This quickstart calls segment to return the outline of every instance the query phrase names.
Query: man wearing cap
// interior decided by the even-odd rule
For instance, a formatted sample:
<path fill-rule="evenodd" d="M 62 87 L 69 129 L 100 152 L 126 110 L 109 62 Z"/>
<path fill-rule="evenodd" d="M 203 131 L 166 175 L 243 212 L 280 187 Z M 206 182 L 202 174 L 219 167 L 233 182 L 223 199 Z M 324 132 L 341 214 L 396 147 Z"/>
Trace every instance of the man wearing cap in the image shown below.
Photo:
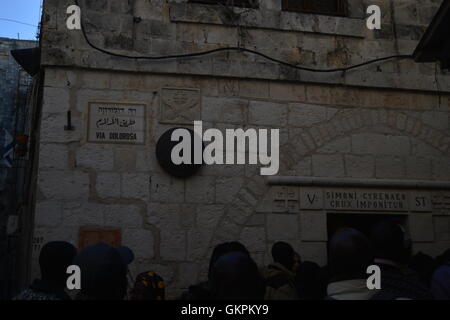
<path fill-rule="evenodd" d="M 125 247 L 114 248 L 104 243 L 100 243 L 86 248 L 79 253 L 74 260 L 74 264 L 79 266 L 81 271 L 81 290 L 77 296 L 77 300 L 123 300 L 127 290 L 127 265 L 133 260 L 134 256 L 131 250 Z"/>

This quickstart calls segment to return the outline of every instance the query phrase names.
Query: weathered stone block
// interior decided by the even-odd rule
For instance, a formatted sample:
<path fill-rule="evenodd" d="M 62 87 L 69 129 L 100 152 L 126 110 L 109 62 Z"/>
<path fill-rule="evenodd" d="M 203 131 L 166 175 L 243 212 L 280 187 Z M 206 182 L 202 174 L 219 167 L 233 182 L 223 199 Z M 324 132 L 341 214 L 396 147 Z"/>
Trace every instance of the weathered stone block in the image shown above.
<path fill-rule="evenodd" d="M 310 126 L 327 120 L 327 114 L 328 108 L 319 105 L 301 104 L 297 103 L 289 104 L 289 123 L 290 125 L 299 127 Z"/>
<path fill-rule="evenodd" d="M 72 171 L 40 171 L 38 181 L 38 185 L 44 196 L 48 199 L 70 200 L 75 199 L 87 199 L 89 195 L 89 175 L 85 173 Z"/>
<path fill-rule="evenodd" d="M 139 228 L 126 228 L 122 230 L 122 242 L 133 250 L 136 259 L 150 259 L 154 258 L 154 239 L 153 235 L 151 231 Z"/>
<path fill-rule="evenodd" d="M 354 155 L 348 154 L 350 155 L 345 155 L 345 161 L 347 176 L 353 178 L 372 178 L 375 173 L 375 160 L 373 156 L 369 155 L 363 156 Z"/>
<path fill-rule="evenodd" d="M 184 200 L 184 192 L 185 188 L 183 180 L 176 179 L 171 177 L 166 174 L 156 174 L 151 176 L 151 197 L 152 201 L 156 201 L 176 203 L 183 202 Z"/>
<path fill-rule="evenodd" d="M 104 213 L 108 206 L 102 204 L 90 203 L 86 202 L 82 203 L 76 202 L 66 202 L 63 207 L 63 222 L 64 226 L 85 227 L 103 227 L 104 223 Z"/>
<path fill-rule="evenodd" d="M 161 240 L 160 249 L 161 259 L 165 260 L 174 261 L 182 261 L 186 259 L 186 231 L 180 229 L 174 226 L 168 226 L 161 230 L 160 233 Z"/>
<path fill-rule="evenodd" d="M 448 180 L 450 179 L 450 158 L 448 157 L 442 156 L 439 158 L 433 158 L 432 161 L 432 170 L 433 176 L 435 179 Z"/>
<path fill-rule="evenodd" d="M 134 174 L 136 173 L 123 173 L 122 176 L 122 189 L 121 191 L 122 197 L 127 198 L 138 199 L 146 201 L 150 199 L 150 187 L 151 189 L 150 180 L 150 175 L 142 173 Z"/>
<path fill-rule="evenodd" d="M 202 108 L 202 120 L 205 121 L 231 123 L 241 124 L 245 121 L 246 109 L 248 102 L 247 100 L 241 99 L 218 98 L 212 97 L 203 97 Z"/>
<path fill-rule="evenodd" d="M 405 176 L 405 165 L 403 159 L 399 157 L 383 156 L 379 156 L 381 157 L 376 157 L 376 177 L 379 178 L 392 179 L 401 178 Z"/>
<path fill-rule="evenodd" d="M 37 202 L 35 210 L 35 218 L 34 222 L 37 227 L 48 227 L 54 228 L 60 225 L 62 221 L 62 203 L 54 201 L 46 201 L 42 202 Z"/>
<path fill-rule="evenodd" d="M 287 122 L 287 118 L 288 110 L 287 105 L 276 103 L 267 102 L 261 101 L 251 101 L 249 107 L 249 123 L 259 125 L 266 125 L 280 127 L 284 127 Z"/>
<path fill-rule="evenodd" d="M 298 219 L 297 215 L 283 214 L 268 214 L 266 220 L 267 239 L 275 241 L 282 239 L 290 240 L 294 240 L 299 238 L 298 224 Z"/>
<path fill-rule="evenodd" d="M 272 99 L 283 100 L 287 100 L 296 102 L 305 101 L 306 99 L 306 93 L 305 86 L 296 84 L 286 83 L 270 82 L 270 96 Z"/>
<path fill-rule="evenodd" d="M 303 261 L 313 261 L 322 266 L 326 265 L 327 261 L 327 242 L 302 242 L 304 241 L 298 243 L 297 248 L 298 252 L 301 256 Z"/>
<path fill-rule="evenodd" d="M 185 196 L 186 202 L 197 203 L 204 203 L 206 204 L 214 202 L 215 194 L 215 177 L 207 176 L 196 176 L 186 181 L 186 191 Z"/>
<path fill-rule="evenodd" d="M 147 222 L 161 229 L 169 228 L 170 227 L 174 227 L 181 228 L 180 218 L 181 208 L 179 204 L 167 203 L 153 203 L 153 202 L 148 205 Z"/>
<path fill-rule="evenodd" d="M 72 124 L 76 130 L 70 131 L 64 130 L 64 127 L 67 123 L 67 117 L 66 113 L 55 113 L 53 114 L 43 113 L 41 123 L 40 142 L 54 142 L 58 143 L 77 142 L 81 140 L 82 125 L 81 118 L 77 116 L 72 115 Z"/>
<path fill-rule="evenodd" d="M 224 212 L 224 206 L 212 205 L 202 205 L 197 207 L 196 228 L 189 229 L 187 239 L 187 257 L 190 261 L 202 259 L 208 252 L 209 244 L 214 233 Z"/>
<path fill-rule="evenodd" d="M 423 180 L 431 179 L 432 174 L 431 173 L 431 159 L 426 157 L 407 157 L 406 160 L 406 176 L 411 179 L 425 179 Z"/>
<path fill-rule="evenodd" d="M 327 230 L 327 216 L 325 212 L 315 212 L 301 211 L 300 216 L 300 233 L 302 241 L 328 241 Z"/>
<path fill-rule="evenodd" d="M 48 169 L 67 169 L 69 165 L 69 151 L 68 146 L 59 144 L 41 144 L 39 154 L 39 164 L 41 168 Z"/>
<path fill-rule="evenodd" d="M 345 171 L 343 157 L 342 155 L 313 155 L 312 158 L 313 175 L 321 177 L 345 177 Z"/>
<path fill-rule="evenodd" d="M 109 205 L 104 212 L 104 227 L 137 228 L 142 228 L 143 217 L 141 215 L 141 210 L 138 206 L 132 205 Z"/>
<path fill-rule="evenodd" d="M 240 189 L 244 182 L 244 179 L 239 177 L 221 177 L 216 179 L 216 203 L 231 203 L 234 198 L 236 194 Z"/>
<path fill-rule="evenodd" d="M 352 136 L 352 144 L 353 152 L 358 154 L 397 155 L 410 155 L 410 142 L 408 137 L 400 136 L 389 136 L 378 134 L 372 134 L 368 133 L 366 134 L 358 134 Z"/>
<path fill-rule="evenodd" d="M 45 92 L 42 110 L 42 112 L 49 113 L 59 113 L 66 112 L 70 109 L 69 98 L 69 90 L 64 88 L 59 88 L 45 87 Z"/>
<path fill-rule="evenodd" d="M 192 285 L 192 283 L 197 281 L 199 274 L 199 267 L 198 263 L 181 263 L 179 266 L 178 271 L 177 286 L 181 288 L 186 288 Z"/>
<path fill-rule="evenodd" d="M 240 241 L 246 246 L 249 251 L 253 253 L 258 252 L 264 252 L 266 245 L 266 239 L 265 228 L 261 227 L 247 227 L 242 230 L 240 237 Z"/>
<path fill-rule="evenodd" d="M 332 141 L 327 143 L 322 147 L 318 149 L 319 154 L 320 153 L 351 153 L 351 141 L 350 137 L 345 137 L 347 138 L 343 138 Z M 334 136 L 334 132 L 329 133 Z"/>
<path fill-rule="evenodd" d="M 114 166 L 116 170 L 123 171 L 132 171 L 136 170 L 137 155 L 135 150 L 127 148 L 116 148 L 114 151 Z"/>
<path fill-rule="evenodd" d="M 112 170 L 114 166 L 114 151 L 111 145 L 103 146 L 95 144 L 96 145 L 91 144 L 80 147 L 76 152 L 76 166 L 86 168 L 100 170 Z"/>
<path fill-rule="evenodd" d="M 98 173 L 96 181 L 96 187 L 97 195 L 102 198 L 119 198 L 121 195 L 121 175 L 118 173 Z"/>
<path fill-rule="evenodd" d="M 243 80 L 245 81 L 239 81 L 238 83 L 238 87 L 239 95 L 242 97 L 261 98 L 268 98 L 269 94 L 269 82 L 267 81 L 248 81 Z"/>
<path fill-rule="evenodd" d="M 431 242 L 435 240 L 434 232 L 433 219 L 432 214 L 428 213 L 411 213 L 409 216 L 409 228 L 411 236 L 411 240 L 417 242 Z"/>

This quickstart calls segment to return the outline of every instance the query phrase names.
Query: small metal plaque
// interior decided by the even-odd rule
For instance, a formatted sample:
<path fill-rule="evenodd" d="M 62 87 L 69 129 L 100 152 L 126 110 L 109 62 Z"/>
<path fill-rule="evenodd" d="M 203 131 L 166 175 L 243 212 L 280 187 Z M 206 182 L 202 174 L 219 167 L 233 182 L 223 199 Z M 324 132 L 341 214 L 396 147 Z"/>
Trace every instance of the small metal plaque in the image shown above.
<path fill-rule="evenodd" d="M 107 244 L 114 247 L 117 247 L 121 245 L 121 233 L 120 229 L 84 229 L 80 230 L 79 239 L 79 250 L 81 250 L 92 245 L 94 245 L 100 242 Z"/>

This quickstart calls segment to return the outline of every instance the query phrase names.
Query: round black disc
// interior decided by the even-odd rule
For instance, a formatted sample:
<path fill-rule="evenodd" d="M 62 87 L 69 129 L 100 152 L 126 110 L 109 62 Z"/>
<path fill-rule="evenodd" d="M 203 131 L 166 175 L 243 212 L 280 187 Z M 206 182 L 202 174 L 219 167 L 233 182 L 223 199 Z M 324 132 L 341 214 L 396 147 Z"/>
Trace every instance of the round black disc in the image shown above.
<path fill-rule="evenodd" d="M 194 131 L 190 129 L 186 128 L 173 128 L 166 131 L 159 139 L 156 146 L 156 156 L 159 163 L 164 170 L 171 175 L 175 177 L 182 178 L 187 178 L 194 175 L 198 172 L 202 165 L 200 164 L 194 164 L 194 137 L 200 140 L 201 138 L 195 135 Z M 183 164 L 177 165 L 172 162 L 171 155 L 173 148 L 181 141 L 171 141 L 172 133 L 177 129 L 184 129 L 188 130 L 191 135 L 191 164 Z M 203 153 L 204 146 L 202 141 L 202 151 Z"/>

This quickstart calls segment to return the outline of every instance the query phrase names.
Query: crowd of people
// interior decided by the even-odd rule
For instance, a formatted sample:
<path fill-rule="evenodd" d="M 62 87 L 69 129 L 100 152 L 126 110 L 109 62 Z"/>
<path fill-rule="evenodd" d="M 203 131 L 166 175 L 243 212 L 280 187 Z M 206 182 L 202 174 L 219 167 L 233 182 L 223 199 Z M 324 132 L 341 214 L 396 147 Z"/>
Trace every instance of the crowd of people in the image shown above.
<path fill-rule="evenodd" d="M 184 300 L 432 300 L 450 300 L 450 249 L 435 258 L 419 252 L 412 257 L 411 244 L 402 226 L 388 219 L 376 224 L 368 237 L 355 229 L 349 228 L 338 230 L 329 241 L 328 264 L 322 267 L 311 261 L 302 261 L 301 253 L 296 252 L 291 245 L 285 242 L 278 242 L 274 244 L 271 251 L 273 262 L 267 266 L 262 268 L 257 265 L 244 245 L 238 242 L 228 242 L 217 245 L 212 252 L 206 281 L 192 285 L 178 298 Z M 128 266 L 135 258 L 131 249 L 127 247 L 114 248 L 102 242 L 84 249 L 79 254 L 74 246 L 66 242 L 48 242 L 41 250 L 39 259 L 41 278 L 36 280 L 26 289 L 13 299 L 18 300 L 99 300 L 165 300 L 165 282 L 159 275 L 151 271 L 143 272 L 130 282 Z M 66 292 L 67 266 L 78 265 L 81 271 L 81 289 L 72 297 Z M 372 265 L 377 265 L 381 271 L 381 289 L 372 289 L 367 286 L 367 268 Z"/>

